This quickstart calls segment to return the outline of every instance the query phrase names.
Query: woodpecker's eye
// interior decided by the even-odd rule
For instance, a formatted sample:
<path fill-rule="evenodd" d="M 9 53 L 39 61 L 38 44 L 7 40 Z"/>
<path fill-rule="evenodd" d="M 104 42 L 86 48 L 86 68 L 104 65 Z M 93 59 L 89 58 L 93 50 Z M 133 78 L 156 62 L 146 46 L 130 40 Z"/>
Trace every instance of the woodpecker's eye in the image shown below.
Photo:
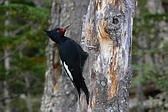
<path fill-rule="evenodd" d="M 63 29 L 59 29 L 59 32 L 63 32 Z"/>
<path fill-rule="evenodd" d="M 60 29 L 58 28 L 55 29 L 56 32 L 60 32 Z"/>
<path fill-rule="evenodd" d="M 58 28 L 57 27 L 56 32 L 62 35 L 64 35 L 65 31 L 63 28 Z"/>

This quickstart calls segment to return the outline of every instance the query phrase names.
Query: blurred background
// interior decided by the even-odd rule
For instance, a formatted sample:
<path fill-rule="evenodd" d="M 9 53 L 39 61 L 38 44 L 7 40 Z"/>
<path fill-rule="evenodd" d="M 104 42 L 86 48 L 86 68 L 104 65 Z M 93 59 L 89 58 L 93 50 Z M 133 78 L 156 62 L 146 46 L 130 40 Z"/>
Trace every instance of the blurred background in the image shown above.
<path fill-rule="evenodd" d="M 52 0 L 0 0 L 0 112 L 36 112 L 40 111 L 41 96 L 42 97 L 45 79 L 46 61 L 45 51 L 47 44 L 48 38 L 43 34 L 43 29 L 49 27 L 49 18 Z M 130 89 L 130 103 L 129 101 L 130 112 L 168 112 L 168 0 L 138 0 L 136 7 L 134 22 L 133 35 L 133 47 L 132 57 L 133 75 L 132 86 Z M 75 40 L 79 42 L 80 38 L 76 38 Z M 80 35 L 76 36 L 80 37 Z"/>
<path fill-rule="evenodd" d="M 49 1 L 47 0 L 1 0 L 0 7 L 0 112 L 38 112 L 40 108 L 40 103 L 43 92 L 46 64 L 45 53 L 45 49 L 47 45 L 46 41 L 47 39 L 43 32 L 43 29 L 48 27 L 47 22 L 48 24 L 49 6 Z"/>

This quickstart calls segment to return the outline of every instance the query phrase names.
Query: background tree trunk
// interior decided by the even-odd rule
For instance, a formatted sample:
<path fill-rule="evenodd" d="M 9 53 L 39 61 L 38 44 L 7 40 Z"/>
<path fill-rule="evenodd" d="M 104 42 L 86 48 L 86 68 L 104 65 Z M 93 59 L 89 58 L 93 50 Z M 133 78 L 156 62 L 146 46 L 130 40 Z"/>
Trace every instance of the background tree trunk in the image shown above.
<path fill-rule="evenodd" d="M 162 76 L 165 76 L 164 71 L 167 65 L 164 63 L 166 63 L 168 58 L 167 57 L 163 52 L 162 54 L 162 50 L 166 44 L 168 35 L 168 25 L 164 19 L 158 20 L 155 19 L 155 17 L 163 17 L 159 15 L 164 15 L 167 9 L 167 4 L 168 2 L 165 2 L 165 0 L 144 0 L 142 1 L 138 1 L 138 6 L 136 10 L 138 10 L 136 15 L 136 19 L 137 19 L 134 32 L 136 32 L 134 36 L 135 41 L 134 48 L 134 61 L 133 63 L 135 67 L 134 75 L 135 77 L 135 81 L 134 79 L 135 84 L 131 91 L 135 92 L 136 96 L 133 95 L 133 92 L 131 92 L 130 104 L 130 108 L 131 112 L 133 112 L 137 110 L 137 112 L 156 112 L 160 111 L 167 112 L 167 109 L 165 105 L 167 105 L 167 101 L 162 100 L 167 97 L 164 92 L 163 87 L 160 87 L 161 84 L 158 84 L 161 82 Z M 167 79 L 164 77 L 165 81 Z M 148 16 L 152 15 L 152 17 Z M 134 91 L 135 89 L 136 87 L 136 91 Z M 148 17 L 150 18 L 145 18 Z M 166 51 L 165 49 L 164 52 Z"/>
<path fill-rule="evenodd" d="M 33 112 L 32 105 L 32 98 L 29 88 L 30 90 L 31 85 L 30 84 L 29 77 L 28 76 L 30 75 L 28 71 L 26 74 L 25 72 L 25 86 L 28 91 L 27 90 L 26 103 L 28 112 Z"/>
<path fill-rule="evenodd" d="M 99 111 L 102 112 L 106 111 L 123 112 L 128 112 L 128 98 L 129 94 L 128 89 L 130 85 L 130 81 L 132 76 L 131 61 L 132 34 L 133 15 L 134 9 L 134 0 L 101 0 L 92 0 L 89 4 L 87 13 L 86 18 L 83 24 L 82 35 L 82 44 L 85 50 L 89 52 L 89 57 L 86 63 L 83 74 L 86 80 L 85 80 L 90 92 L 90 105 L 87 107 L 84 94 L 82 93 L 80 104 L 76 103 L 78 99 L 76 93 L 71 83 L 61 70 L 60 61 L 58 57 L 58 50 L 56 46 L 50 41 L 47 49 L 48 69 L 46 73 L 46 78 L 44 94 L 42 100 L 41 110 L 44 112 L 54 111 L 52 112 L 80 112 L 91 111 L 95 112 Z M 65 22 L 70 17 L 75 17 L 65 7 L 73 6 L 75 2 L 67 1 L 67 3 L 64 1 L 57 1 L 53 0 L 52 3 L 51 18 L 50 23 L 52 24 L 50 28 L 52 28 L 59 24 L 60 26 L 64 26 Z M 85 7 L 78 7 L 77 12 L 83 11 Z M 68 29 L 72 29 L 71 33 L 78 31 L 73 29 L 72 27 Z M 64 11 L 70 14 L 69 16 L 64 13 L 59 13 Z M 80 17 L 85 13 L 80 15 L 76 14 Z M 75 37 L 80 35 L 76 33 Z M 64 10 L 62 9 L 62 5 L 64 6 Z M 77 30 L 80 28 L 76 26 Z M 82 1 L 79 2 L 82 4 Z"/>
<path fill-rule="evenodd" d="M 4 112 L 11 112 L 11 103 L 10 94 L 9 90 L 8 81 L 4 80 L 3 83 L 3 87 L 4 85 L 3 89 L 4 93 L 3 92 L 4 98 L 6 98 L 5 102 L 4 100 L 5 108 Z M 11 62 L 11 57 L 8 57 L 4 59 L 4 65 L 6 70 L 6 74 L 5 74 L 6 76 L 7 78 L 10 72 L 11 68 L 10 60 Z M 4 57 L 8 56 L 11 52 L 12 51 L 8 48 L 4 50 Z M 6 34 L 4 34 L 5 38 L 9 38 L 9 31 L 6 30 L 4 33 Z M 10 25 L 10 21 L 7 19 L 5 22 L 5 26 L 8 27 Z M 5 0 L 5 5 L 8 5 L 9 4 L 9 0 Z M 7 10 L 5 15 L 8 19 L 9 12 Z"/>
<path fill-rule="evenodd" d="M 64 71 L 64 68 L 62 72 L 57 46 L 52 41 L 48 41 L 48 46 L 46 50 L 47 56 L 47 61 L 48 69 L 46 72 L 46 79 L 44 92 L 41 105 L 41 111 L 44 112 L 75 112 L 77 108 L 76 102 L 77 104 L 78 98 L 77 92 L 76 90 L 67 76 Z M 57 26 L 63 27 L 72 22 L 74 22 L 67 31 L 66 36 L 71 35 L 75 40 L 79 42 L 80 38 L 82 23 L 83 16 L 86 12 L 88 3 L 88 0 L 82 0 L 84 1 L 78 0 L 52 0 L 52 5 L 51 10 L 50 21 L 49 19 L 50 29 L 51 29 Z"/>

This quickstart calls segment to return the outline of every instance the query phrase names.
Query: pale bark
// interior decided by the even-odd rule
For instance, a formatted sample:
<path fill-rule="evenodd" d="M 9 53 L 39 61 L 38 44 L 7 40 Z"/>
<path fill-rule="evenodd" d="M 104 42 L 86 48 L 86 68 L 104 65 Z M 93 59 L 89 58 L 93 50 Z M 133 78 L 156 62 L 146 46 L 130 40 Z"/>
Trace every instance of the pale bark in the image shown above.
<path fill-rule="evenodd" d="M 130 86 L 130 82 L 132 77 L 131 61 L 132 35 L 133 15 L 134 11 L 134 1 L 132 0 L 91 0 L 89 5 L 87 14 L 85 20 L 83 24 L 82 35 L 82 45 L 89 53 L 89 57 L 85 65 L 84 72 L 83 74 L 88 88 L 90 92 L 90 103 L 88 107 L 86 103 L 84 94 L 82 93 L 80 102 L 80 106 L 77 102 L 78 98 L 77 99 L 76 91 L 71 84 L 72 84 L 64 74 L 60 75 L 61 73 L 61 66 L 60 61 L 58 57 L 58 51 L 56 46 L 50 42 L 48 49 L 47 47 L 48 65 L 48 69 L 46 73 L 46 79 L 44 93 L 42 100 L 41 110 L 44 112 L 82 112 L 89 111 L 98 112 L 96 111 L 105 112 L 128 112 L 128 98 L 129 94 L 128 90 Z M 60 26 L 64 26 L 65 23 L 68 19 L 68 17 L 73 17 L 72 15 L 68 15 L 63 13 L 59 19 L 60 13 L 56 11 L 62 11 L 60 6 L 72 6 L 61 2 L 53 0 L 52 4 L 51 17 L 50 23 L 52 24 L 50 28 L 54 27 L 60 23 Z M 71 32 L 77 32 L 72 27 L 69 27 L 73 29 Z M 76 11 L 82 10 L 80 6 Z M 66 2 L 71 4 L 71 1 Z M 66 8 L 63 10 L 68 11 Z"/>
<path fill-rule="evenodd" d="M 44 92 L 41 105 L 41 111 L 44 112 L 51 112 L 49 111 L 56 112 L 75 112 L 77 108 L 78 97 L 77 92 L 72 83 L 69 79 L 65 74 L 64 70 L 61 69 L 61 65 L 59 57 L 58 50 L 57 46 L 51 41 L 50 40 L 48 46 L 46 50 L 47 56 L 47 62 L 48 68 L 46 72 L 46 80 L 45 85 Z M 81 32 L 82 20 L 84 13 L 86 13 L 87 3 L 88 5 L 88 0 L 82 0 L 84 1 L 78 0 L 52 0 L 52 5 L 50 18 L 49 22 L 50 24 L 50 28 L 48 29 L 51 29 L 57 26 L 63 27 L 68 24 L 72 22 L 74 22 L 67 31 L 66 36 L 71 35 L 72 38 L 79 41 L 80 39 Z"/>
<path fill-rule="evenodd" d="M 9 75 L 11 68 L 11 64 L 10 63 L 11 57 L 8 57 L 4 59 L 4 64 L 6 71 L 6 76 Z M 10 96 L 8 83 L 5 79 L 3 82 L 4 86 L 3 91 L 4 91 L 3 95 L 5 95 L 2 97 L 6 98 L 9 98 Z M 11 112 L 11 99 L 7 99 L 3 102 L 5 102 L 5 107 L 4 111 L 7 112 Z M 11 51 L 7 48 L 4 50 L 4 55 L 5 57 L 9 55 Z M 5 20 L 5 25 L 7 28 L 10 24 L 10 21 L 8 20 L 9 19 Z M 6 30 L 4 33 L 5 38 L 8 38 L 9 34 L 10 33 Z M 8 2 L 10 1 L 6 0 L 5 3 L 7 5 L 10 3 Z M 9 13 L 7 10 L 5 16 L 7 16 L 7 18 Z"/>
<path fill-rule="evenodd" d="M 33 112 L 32 103 L 32 99 L 31 95 L 30 90 L 29 90 L 31 85 L 30 84 L 29 78 L 28 77 L 29 73 L 25 73 L 25 86 L 27 89 L 26 103 L 28 111 L 29 112 Z"/>
<path fill-rule="evenodd" d="M 128 112 L 128 98 L 129 94 L 128 89 L 129 88 L 132 75 L 131 62 L 132 33 L 132 29 L 134 8 L 134 0 L 108 0 L 106 1 L 94 0 L 90 2 L 86 18 L 83 29 L 83 46 L 87 49 L 89 53 L 89 57 L 88 62 L 86 65 L 87 72 L 85 73 L 89 79 L 87 83 L 89 88 L 91 98 L 89 107 L 86 110 L 84 103 L 81 103 L 82 107 L 82 110 L 92 111 L 94 112 L 98 111 L 105 112 L 105 111 L 110 112 Z M 86 48 L 90 46 L 91 46 L 91 50 Z M 82 98 L 82 102 L 85 100 Z"/>

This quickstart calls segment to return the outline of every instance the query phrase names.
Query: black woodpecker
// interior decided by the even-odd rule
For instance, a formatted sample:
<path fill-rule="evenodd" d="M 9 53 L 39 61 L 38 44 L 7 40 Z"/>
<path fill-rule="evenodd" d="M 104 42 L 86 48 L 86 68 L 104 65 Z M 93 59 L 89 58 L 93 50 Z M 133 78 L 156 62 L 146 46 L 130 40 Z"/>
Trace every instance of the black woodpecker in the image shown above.
<path fill-rule="evenodd" d="M 85 80 L 82 75 L 83 68 L 86 60 L 88 56 L 88 53 L 84 51 L 78 43 L 71 39 L 65 36 L 64 35 L 66 30 L 70 25 L 66 26 L 68 27 L 62 28 L 55 28 L 49 31 L 45 30 L 44 31 L 49 37 L 51 40 L 58 44 L 60 59 L 61 57 L 62 64 L 66 72 L 70 79 L 73 83 L 78 92 L 79 98 L 80 100 L 80 93 L 81 95 L 80 89 L 82 89 L 86 96 L 86 100 L 88 105 L 89 103 L 89 92 L 84 80 Z"/>

